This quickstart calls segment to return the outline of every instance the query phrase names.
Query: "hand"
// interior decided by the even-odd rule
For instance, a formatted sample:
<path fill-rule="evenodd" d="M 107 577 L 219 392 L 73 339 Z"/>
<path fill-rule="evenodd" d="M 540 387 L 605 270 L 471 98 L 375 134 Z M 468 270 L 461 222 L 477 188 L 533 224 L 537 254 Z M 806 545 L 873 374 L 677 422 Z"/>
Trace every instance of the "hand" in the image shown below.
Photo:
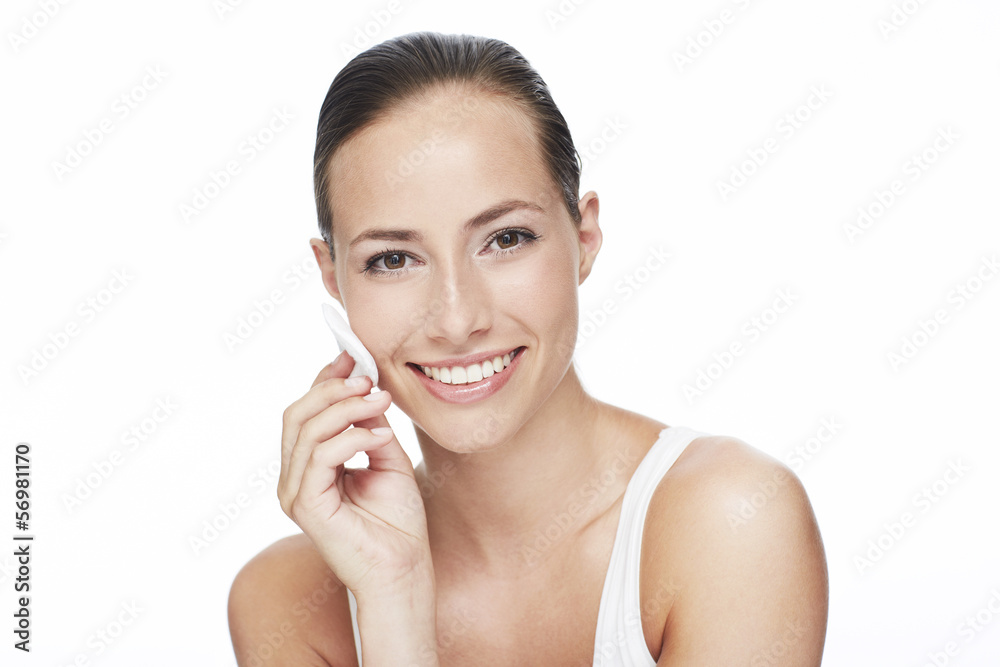
<path fill-rule="evenodd" d="M 383 595 L 388 591 L 410 587 L 412 577 L 433 577 L 426 516 L 411 462 L 390 429 L 384 414 L 392 399 L 385 390 L 371 395 L 375 400 L 365 400 L 372 386 L 371 378 L 361 376 L 362 384 L 351 386 L 344 383 L 356 363 L 346 352 L 320 372 L 309 391 L 285 410 L 283 420 L 281 468 L 277 494 L 283 511 L 308 535 L 333 572 L 356 595 Z M 368 452 L 368 468 L 345 468 L 344 463 L 361 451 Z"/>

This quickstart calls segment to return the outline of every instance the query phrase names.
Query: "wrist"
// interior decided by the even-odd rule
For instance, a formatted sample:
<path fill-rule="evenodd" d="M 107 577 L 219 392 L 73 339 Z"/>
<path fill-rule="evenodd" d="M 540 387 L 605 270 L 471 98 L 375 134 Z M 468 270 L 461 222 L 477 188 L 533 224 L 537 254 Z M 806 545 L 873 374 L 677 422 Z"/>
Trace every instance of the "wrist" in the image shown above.
<path fill-rule="evenodd" d="M 389 574 L 370 578 L 359 584 L 356 589 L 351 589 L 358 601 L 365 600 L 377 601 L 391 599 L 433 595 L 436 589 L 435 574 L 433 566 L 429 561 Z"/>
<path fill-rule="evenodd" d="M 436 602 L 436 584 L 433 569 L 419 569 L 389 581 L 371 582 L 358 590 L 352 591 L 360 607 L 363 602 L 378 605 L 391 602 L 397 604 L 411 602 L 415 604 L 422 600 Z"/>
<path fill-rule="evenodd" d="M 374 666 L 439 667 L 436 618 L 437 606 L 436 595 L 432 578 L 423 576 L 410 578 L 402 585 L 372 589 L 356 594 L 358 611 L 357 618 L 361 639 L 361 647 L 364 664 Z"/>

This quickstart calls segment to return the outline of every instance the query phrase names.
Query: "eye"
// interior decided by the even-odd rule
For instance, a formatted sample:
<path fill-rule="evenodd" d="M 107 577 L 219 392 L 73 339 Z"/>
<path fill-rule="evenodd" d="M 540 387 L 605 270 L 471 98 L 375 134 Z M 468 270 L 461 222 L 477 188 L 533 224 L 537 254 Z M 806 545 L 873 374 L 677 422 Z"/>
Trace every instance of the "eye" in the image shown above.
<path fill-rule="evenodd" d="M 494 254 L 505 254 L 519 250 L 537 240 L 539 236 L 522 229 L 504 229 L 497 232 L 489 241 L 488 245 L 492 245 L 495 241 L 500 250 Z"/>
<path fill-rule="evenodd" d="M 382 252 L 371 257 L 362 268 L 362 273 L 379 275 L 402 274 L 410 269 L 406 268 L 407 260 L 410 256 L 405 252 L 387 249 Z M 381 261 L 386 268 L 380 268 L 376 266 Z"/>

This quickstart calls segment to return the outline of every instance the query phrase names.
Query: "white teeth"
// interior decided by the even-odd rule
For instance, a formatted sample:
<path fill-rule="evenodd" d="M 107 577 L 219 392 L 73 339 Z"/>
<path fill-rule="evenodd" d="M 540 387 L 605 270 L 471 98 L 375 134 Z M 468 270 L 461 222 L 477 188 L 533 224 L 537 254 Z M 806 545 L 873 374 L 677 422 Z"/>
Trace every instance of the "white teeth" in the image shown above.
<path fill-rule="evenodd" d="M 477 382 L 483 379 L 482 366 L 479 364 L 474 364 L 467 367 L 466 371 L 467 375 L 467 381 L 471 383 L 472 382 Z"/>
<path fill-rule="evenodd" d="M 434 367 L 418 366 L 423 373 L 434 380 L 447 384 L 464 384 L 478 382 L 500 372 L 511 364 L 511 355 L 508 353 L 502 356 L 496 356 L 491 360 L 487 360 L 478 364 L 472 364 L 468 366 L 440 367 Z"/>

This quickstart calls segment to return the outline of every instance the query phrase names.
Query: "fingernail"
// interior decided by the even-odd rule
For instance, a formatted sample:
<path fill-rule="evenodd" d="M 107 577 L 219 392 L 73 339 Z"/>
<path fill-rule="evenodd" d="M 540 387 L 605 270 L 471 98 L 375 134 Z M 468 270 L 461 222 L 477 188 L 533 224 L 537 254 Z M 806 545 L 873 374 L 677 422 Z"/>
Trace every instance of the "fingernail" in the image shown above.
<path fill-rule="evenodd" d="M 368 401 L 375 401 L 380 400 L 382 396 L 385 392 L 381 391 L 377 391 L 366 395 L 363 398 Z"/>
<path fill-rule="evenodd" d="M 366 376 L 356 376 L 350 377 L 345 380 L 345 385 L 350 386 L 359 386 L 363 384 Z"/>
<path fill-rule="evenodd" d="M 389 427 L 379 427 L 371 429 L 371 433 L 377 436 L 382 437 L 388 435 L 392 435 L 392 429 Z"/>
<path fill-rule="evenodd" d="M 346 350 L 344 350 L 335 358 L 331 365 L 335 365 L 336 364 L 343 358 L 346 353 Z"/>

